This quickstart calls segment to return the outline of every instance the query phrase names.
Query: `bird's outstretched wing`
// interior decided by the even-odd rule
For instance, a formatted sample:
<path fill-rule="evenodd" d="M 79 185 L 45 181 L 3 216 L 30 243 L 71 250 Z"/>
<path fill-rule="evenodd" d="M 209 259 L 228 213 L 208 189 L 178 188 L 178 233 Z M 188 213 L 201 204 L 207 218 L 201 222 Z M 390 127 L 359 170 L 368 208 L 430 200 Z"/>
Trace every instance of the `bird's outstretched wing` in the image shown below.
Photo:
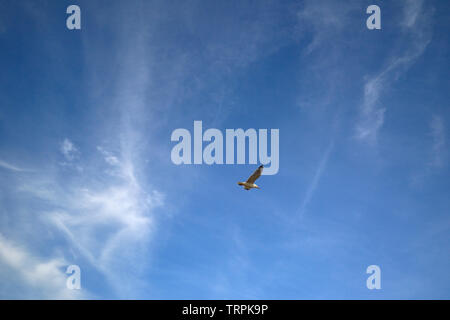
<path fill-rule="evenodd" d="M 263 169 L 263 165 L 261 165 L 247 180 L 246 182 L 252 184 L 260 177 Z"/>

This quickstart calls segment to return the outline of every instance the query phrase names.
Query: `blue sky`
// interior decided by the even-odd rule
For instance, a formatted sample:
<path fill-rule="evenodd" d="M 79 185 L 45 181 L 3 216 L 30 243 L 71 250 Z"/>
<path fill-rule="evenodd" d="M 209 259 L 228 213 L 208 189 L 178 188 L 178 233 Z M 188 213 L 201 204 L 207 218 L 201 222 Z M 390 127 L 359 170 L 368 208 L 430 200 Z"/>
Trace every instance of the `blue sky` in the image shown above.
<path fill-rule="evenodd" d="M 0 3 L 0 298 L 86 299 L 450 299 L 449 135 L 449 3 L 445 1 L 257 1 L 4 1 Z M 245 179 L 257 166 L 253 165 L 174 165 L 170 159 L 172 131 L 178 128 L 193 130 L 193 120 L 202 120 L 204 128 L 280 129 L 279 174 L 259 178 L 260 190 L 243 191 L 235 182 Z M 81 7 L 82 30 L 66 29 L 66 7 L 75 3 Z M 366 8 L 373 3 L 381 7 L 382 30 L 366 29 Z M 81 267 L 81 290 L 67 290 L 65 268 L 74 264 Z M 366 267 L 375 264 L 381 267 L 381 290 L 366 289 Z"/>

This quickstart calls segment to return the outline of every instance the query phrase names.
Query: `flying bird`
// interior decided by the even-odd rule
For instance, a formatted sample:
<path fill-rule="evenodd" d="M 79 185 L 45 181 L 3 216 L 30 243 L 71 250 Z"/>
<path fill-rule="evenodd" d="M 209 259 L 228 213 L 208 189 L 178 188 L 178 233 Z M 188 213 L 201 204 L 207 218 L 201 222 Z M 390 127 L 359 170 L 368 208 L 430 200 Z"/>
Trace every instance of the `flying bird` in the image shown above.
<path fill-rule="evenodd" d="M 249 190 L 253 188 L 255 188 L 259 189 L 261 188 L 254 183 L 261 175 L 263 170 L 263 165 L 260 165 L 257 170 L 248 178 L 246 182 L 238 182 L 238 185 L 243 186 L 245 190 Z"/>

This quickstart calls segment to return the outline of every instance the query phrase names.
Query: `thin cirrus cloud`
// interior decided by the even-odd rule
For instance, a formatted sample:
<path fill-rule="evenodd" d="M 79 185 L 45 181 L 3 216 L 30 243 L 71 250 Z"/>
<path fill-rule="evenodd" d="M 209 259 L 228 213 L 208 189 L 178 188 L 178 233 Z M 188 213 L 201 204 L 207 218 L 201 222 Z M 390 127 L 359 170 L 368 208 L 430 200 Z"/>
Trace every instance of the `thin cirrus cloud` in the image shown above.
<path fill-rule="evenodd" d="M 75 160 L 82 166 L 94 174 L 94 179 L 86 177 L 77 179 L 75 183 L 65 188 L 70 197 L 58 197 L 47 200 L 54 204 L 54 208 L 48 211 L 49 221 L 63 234 L 69 242 L 90 264 L 94 268 L 102 274 L 119 297 L 136 297 L 140 283 L 140 270 L 149 263 L 145 253 L 150 246 L 156 227 L 155 209 L 164 205 L 164 195 L 142 179 L 143 173 L 140 169 L 143 156 L 142 142 L 146 133 L 140 118 L 148 117 L 147 110 L 146 89 L 150 82 L 149 70 L 151 62 L 150 55 L 138 34 L 136 37 L 119 37 L 118 45 L 126 52 L 125 56 L 121 55 L 120 59 L 127 62 L 117 72 L 115 80 L 110 83 L 115 93 L 102 101 L 102 109 L 110 106 L 114 109 L 110 121 L 118 125 L 112 132 L 103 126 L 96 129 L 100 140 L 108 141 L 108 147 L 98 146 L 94 148 L 96 154 L 90 155 L 92 161 L 76 156 L 84 153 L 68 139 L 61 151 L 68 159 Z M 94 77 L 88 80 L 92 94 L 103 88 L 103 84 Z M 94 39 L 87 35 L 86 44 L 91 43 L 90 49 L 96 48 Z M 97 67 L 93 65 L 90 75 L 94 75 Z M 85 52 L 87 59 L 92 63 L 90 53 Z M 136 50 L 130 51 L 123 49 L 136 46 Z M 100 156 L 103 161 L 99 163 L 94 160 Z"/>
<path fill-rule="evenodd" d="M 17 296 L 38 298 L 79 297 L 77 292 L 66 292 L 64 268 L 71 263 L 81 267 L 83 293 L 94 292 L 96 297 L 107 298 L 191 297 L 200 296 L 230 297 L 237 292 L 243 298 L 266 297 L 298 297 L 302 286 L 307 297 L 338 297 L 344 281 L 317 285 L 316 271 L 324 266 L 316 263 L 318 255 L 357 265 L 365 264 L 365 257 L 353 254 L 355 239 L 372 239 L 363 232 L 366 191 L 359 184 L 368 177 L 363 170 L 343 188 L 336 169 L 347 169 L 354 157 L 347 152 L 354 143 L 355 129 L 360 141 L 375 141 L 390 107 L 382 104 L 385 91 L 423 54 L 431 35 L 422 23 L 429 20 L 422 1 L 411 1 L 395 31 L 366 31 L 365 26 L 365 5 L 360 1 L 351 1 L 344 7 L 334 1 L 308 1 L 283 5 L 268 1 L 263 4 L 204 4 L 189 2 L 182 8 L 162 2 L 125 4 L 116 1 L 101 10 L 93 1 L 83 4 L 82 12 L 96 12 L 95 16 L 85 15 L 82 33 L 62 33 L 61 40 L 81 42 L 71 48 L 65 64 L 79 85 L 72 95 L 68 91 L 54 118 L 43 118 L 52 127 L 50 138 L 45 130 L 35 143 L 46 147 L 33 154 L 37 161 L 25 163 L 5 149 L 0 173 L 10 180 L 0 186 L 7 200 L 0 205 L 0 234 L 0 288 L 16 286 L 12 279 L 19 278 L 24 285 L 17 289 Z M 220 127 L 223 122 L 235 126 L 234 111 L 249 113 L 260 109 L 252 89 L 254 85 L 265 94 L 271 92 L 290 98 L 279 103 L 280 111 L 299 95 L 308 107 L 302 125 L 290 129 L 288 125 L 299 119 L 290 114 L 286 123 L 279 122 L 287 136 L 312 138 L 294 142 L 302 148 L 293 148 L 285 162 L 285 172 L 299 172 L 296 178 L 308 176 L 301 199 L 286 192 L 266 194 L 277 210 L 296 214 L 294 218 L 312 216 L 299 224 L 307 233 L 294 232 L 287 239 L 284 225 L 278 230 L 270 217 L 270 206 L 266 206 L 256 217 L 264 224 L 250 225 L 245 221 L 254 217 L 220 209 L 211 210 L 224 195 L 220 191 L 205 197 L 189 175 L 221 174 L 211 167 L 181 168 L 170 164 L 167 134 L 185 120 L 198 115 L 213 121 L 209 126 Z M 445 164 L 445 114 L 438 113 L 429 124 L 430 167 Z M 286 70 L 286 81 L 301 79 L 302 85 L 295 88 L 272 88 L 272 79 L 263 85 L 256 81 L 262 66 L 270 75 L 291 58 L 297 62 Z M 323 198 L 325 177 L 328 190 L 334 187 L 336 200 L 358 183 L 351 205 L 328 201 L 315 208 L 324 208 L 320 215 L 313 213 L 313 202 Z M 179 206 L 183 208 L 167 229 L 159 215 Z M 386 44 L 358 42 L 367 39 L 368 32 L 386 37 Z M 256 112 L 251 121 L 272 123 L 272 115 Z M 373 48 L 383 50 L 379 67 L 371 61 Z M 337 116 L 341 130 L 331 130 L 329 120 Z M 232 230 L 232 234 L 217 232 L 218 219 L 224 219 L 223 229 Z M 295 161 L 300 158 L 312 162 L 307 171 Z M 374 188 L 385 186 L 385 178 L 372 180 Z M 393 46 L 390 32 L 404 35 Z M 275 241 L 261 246 L 259 239 L 268 236 Z M 341 269 L 351 279 L 362 270 L 349 271 Z M 299 255 L 296 245 L 312 254 Z M 289 241 L 284 253 L 276 248 Z M 364 241 L 358 241 L 360 252 L 366 249 Z M 299 270 L 309 272 L 311 276 L 299 277 Z M 294 160 L 297 169 L 291 170 L 288 160 Z M 294 200 L 279 202 L 283 194 Z M 382 225 L 379 214 L 370 217 Z M 34 168 L 32 173 L 23 171 L 22 166 Z M 208 250 L 202 243 L 208 243 L 217 250 Z M 53 277 L 59 281 L 46 283 L 46 279 Z M 222 234 L 227 241 L 215 242 Z M 333 294 L 316 291 L 328 288 Z M 371 199 L 388 195 L 375 193 Z M 0 296 L 11 297 L 5 289 Z M 39 109 L 52 106 L 40 103 Z M 247 85 L 237 89 L 241 80 Z M 380 244 L 371 242 L 376 251 Z M 367 206 L 367 213 L 377 210 Z M 346 287 L 353 298 L 358 296 Z M 334 278 L 347 279 L 340 274 Z"/>
<path fill-rule="evenodd" d="M 114 110 L 109 120 L 116 125 L 112 133 L 107 125 L 96 127 L 95 135 L 99 139 L 82 140 L 83 136 L 62 139 L 60 145 L 55 145 L 53 151 L 64 158 L 56 165 L 37 168 L 32 176 L 26 175 L 12 185 L 13 197 L 19 196 L 28 203 L 37 203 L 37 207 L 30 206 L 14 212 L 16 221 L 25 220 L 30 224 L 44 223 L 47 231 L 52 235 L 49 239 L 42 237 L 34 239 L 44 247 L 32 246 L 34 233 L 26 237 L 21 236 L 24 227 L 20 226 L 6 235 L 10 239 L 16 239 L 23 249 L 20 253 L 22 263 L 15 263 L 9 255 L 1 254 L 0 261 L 10 267 L 10 272 L 26 279 L 45 289 L 41 294 L 31 286 L 22 291 L 21 296 L 29 295 L 35 298 L 58 298 L 66 296 L 65 275 L 56 271 L 63 266 L 80 263 L 81 270 L 95 270 L 113 290 L 107 293 L 110 297 L 138 297 L 142 288 L 141 273 L 149 260 L 147 254 L 157 229 L 155 209 L 164 206 L 164 194 L 151 186 L 141 165 L 143 159 L 141 145 L 145 131 L 135 122 L 146 115 L 146 88 L 149 80 L 148 57 L 144 49 L 130 51 L 130 56 L 120 58 L 130 62 L 118 70 L 119 76 L 111 84 L 115 93 L 104 100 L 102 106 L 113 106 Z M 41 266 L 49 266 L 49 272 L 35 274 L 34 269 L 25 274 L 23 263 L 30 264 L 30 260 L 40 270 Z M 45 279 L 56 276 L 62 281 L 45 288 Z M 19 172 L 20 168 L 1 161 L 0 166 L 6 169 Z M 103 85 L 97 79 L 91 78 L 89 82 L 94 91 Z M 2 252 L 8 252 L 11 245 L 3 238 Z M 131 45 L 126 40 L 117 42 L 126 49 Z M 139 35 L 131 40 L 140 45 Z M 47 256 L 42 255 L 44 250 L 53 251 Z M 98 106 L 93 106 L 93 118 Z M 52 236 L 61 240 L 56 244 Z M 32 214 L 28 212 L 35 211 L 39 214 Z M 104 140 L 108 146 L 103 148 Z M 80 141 L 80 145 L 76 144 L 75 140 Z M 99 143 L 103 147 L 96 148 Z"/>
<path fill-rule="evenodd" d="M 367 77 L 364 84 L 363 101 L 359 109 L 359 119 L 355 128 L 355 135 L 358 140 L 373 143 L 377 142 L 377 136 L 384 123 L 384 118 L 387 107 L 382 105 L 380 101 L 383 91 L 403 74 L 424 52 L 431 40 L 432 34 L 429 29 L 430 20 L 432 12 L 430 9 L 425 10 L 422 0 L 409 0 L 403 8 L 403 17 L 399 25 L 402 37 L 409 40 L 405 47 L 391 57 L 388 64 L 379 72 L 373 76 Z"/>
<path fill-rule="evenodd" d="M 54 205 L 47 211 L 48 221 L 63 234 L 71 246 L 85 258 L 93 268 L 103 275 L 118 297 L 138 297 L 142 281 L 140 280 L 141 272 L 148 263 L 147 250 L 152 244 L 153 236 L 157 229 L 155 209 L 164 206 L 164 194 L 152 187 L 150 183 L 144 180 L 145 170 L 141 168 L 144 160 L 142 142 L 146 133 L 142 118 L 148 119 L 146 89 L 151 81 L 149 69 L 152 62 L 151 55 L 142 41 L 140 32 L 135 37 L 123 36 L 119 34 L 117 59 L 123 62 L 109 85 L 115 92 L 102 100 L 98 108 L 114 110 L 111 114 L 110 123 L 118 124 L 112 132 L 108 126 L 99 126 L 96 131 L 100 141 L 106 141 L 108 146 L 102 144 L 92 148 L 94 154 L 89 154 L 67 139 L 66 148 L 62 148 L 62 153 L 90 172 L 80 176 L 71 184 L 62 188 L 68 196 L 57 197 L 47 200 Z M 89 51 L 83 52 L 93 72 L 87 74 L 91 96 L 104 89 L 103 81 L 96 77 L 97 66 L 91 54 L 93 50 L 103 50 L 96 45 L 96 38 L 88 34 L 82 39 L 89 47 Z M 131 46 L 136 49 L 128 50 Z M 98 157 L 103 161 L 97 162 Z"/>
<path fill-rule="evenodd" d="M 26 170 L 15 165 L 13 165 L 9 163 L 2 160 L 0 160 L 0 167 L 4 169 L 11 170 L 9 171 L 21 172 L 26 171 Z"/>
<path fill-rule="evenodd" d="M 334 147 L 334 141 L 331 141 L 328 146 L 321 159 L 318 165 L 312 180 L 307 189 L 306 193 L 299 209 L 299 215 L 301 219 L 306 212 L 307 207 L 311 200 L 315 192 L 318 187 L 322 175 L 326 169 L 327 164 L 331 153 Z"/>
<path fill-rule="evenodd" d="M 133 268 L 133 263 L 140 264 L 139 253 L 141 248 L 149 243 L 151 232 L 156 227 L 152 210 L 157 206 L 162 205 L 162 195 L 155 190 L 150 194 L 146 193 L 136 180 L 133 174 L 125 173 L 117 184 L 109 184 L 100 190 L 82 189 L 73 190 L 72 197 L 65 202 L 58 201 L 58 205 L 63 208 L 49 214 L 49 218 L 59 230 L 63 232 L 69 241 L 91 264 L 95 268 L 104 274 L 113 286 L 120 292 L 120 281 L 130 281 L 126 275 L 129 267 Z M 128 261 L 131 265 L 123 262 Z"/>
<path fill-rule="evenodd" d="M 72 141 L 71 141 L 67 138 L 66 137 L 62 143 L 61 142 L 60 150 L 61 152 L 68 161 L 72 161 L 79 155 L 79 151 L 78 150 L 75 146 Z"/>
<path fill-rule="evenodd" d="M 136 272 L 136 265 L 145 265 L 145 249 L 150 245 L 153 233 L 156 229 L 154 209 L 164 204 L 164 195 L 155 189 L 147 191 L 136 176 L 134 163 L 128 159 L 120 163 L 110 164 L 107 159 L 103 159 L 108 166 L 114 166 L 114 175 L 109 171 L 102 171 L 103 164 L 96 168 L 81 157 L 78 162 L 98 173 L 93 180 L 85 173 L 75 172 L 78 178 L 72 182 L 66 181 L 60 182 L 54 178 L 58 173 L 37 174 L 17 187 L 17 191 L 31 201 L 44 201 L 46 207 L 38 209 L 41 213 L 35 219 L 44 221 L 45 225 L 65 238 L 74 255 L 58 254 L 51 258 L 39 258 L 39 254 L 31 251 L 20 256 L 29 256 L 36 254 L 42 265 L 48 265 L 54 268 L 70 264 L 74 257 L 79 256 L 89 264 L 80 266 L 82 270 L 86 267 L 93 268 L 102 274 L 118 296 L 125 297 L 133 294 L 123 290 L 124 281 L 131 288 L 139 282 L 139 272 Z M 44 298 L 57 298 L 61 296 L 59 287 L 55 285 L 48 288 L 46 295 L 38 295 Z M 3 254 L 0 260 L 5 261 L 20 274 L 24 273 L 9 255 Z M 102 149 L 103 153 L 98 152 L 98 157 L 103 157 L 106 151 Z M 26 277 L 32 278 L 33 270 Z M 9 251 L 5 244 L 3 248 L 5 252 Z M 42 278 L 51 274 L 43 273 Z M 77 147 L 72 143 L 73 149 Z M 0 239 L 5 243 L 5 238 Z"/>
<path fill-rule="evenodd" d="M 0 264 L 3 276 L 0 282 L 5 281 L 4 275 L 8 274 L 9 276 L 17 279 L 13 289 L 7 289 L 8 288 L 5 284 L 0 286 L 0 296 L 12 298 L 22 298 L 32 299 L 38 297 L 46 299 L 74 299 L 87 298 L 91 295 L 85 290 L 69 290 L 66 286 L 67 276 L 64 272 L 65 268 L 69 263 L 60 258 L 44 259 L 34 255 L 25 248 L 7 239 L 0 233 Z M 18 288 L 20 291 L 20 285 L 27 288 L 26 292 L 22 291 L 16 292 Z M 8 290 L 8 292 L 3 292 L 4 290 Z"/>
<path fill-rule="evenodd" d="M 445 126 L 444 121 L 442 117 L 438 115 L 433 115 L 430 123 L 430 127 L 431 135 L 433 140 L 432 145 L 432 159 L 429 166 L 440 168 L 445 164 L 446 152 L 446 145 Z"/>
<path fill-rule="evenodd" d="M 359 7 L 354 5 L 356 4 L 351 2 L 343 6 L 334 1 L 322 1 L 320 2 L 308 0 L 302 4 L 302 8 L 297 12 L 297 16 L 299 24 L 297 28 L 300 35 L 303 34 L 308 34 L 304 31 L 311 31 L 313 36 L 310 42 L 306 47 L 305 52 L 308 55 L 316 51 L 321 49 L 324 44 L 328 45 L 333 43 L 335 37 L 347 27 L 350 21 L 350 15 L 355 12 Z M 329 45 L 326 50 L 330 50 Z"/>
<path fill-rule="evenodd" d="M 60 151 L 62 155 L 65 159 L 59 163 L 60 166 L 68 168 L 73 168 L 77 170 L 78 172 L 82 172 L 84 168 L 80 165 L 78 160 L 80 156 L 80 152 L 73 142 L 67 138 L 66 137 L 60 145 Z"/>
<path fill-rule="evenodd" d="M 100 146 L 97 146 L 97 149 L 104 157 L 105 162 L 112 166 L 118 166 L 120 163 L 119 159 L 111 152 Z"/>

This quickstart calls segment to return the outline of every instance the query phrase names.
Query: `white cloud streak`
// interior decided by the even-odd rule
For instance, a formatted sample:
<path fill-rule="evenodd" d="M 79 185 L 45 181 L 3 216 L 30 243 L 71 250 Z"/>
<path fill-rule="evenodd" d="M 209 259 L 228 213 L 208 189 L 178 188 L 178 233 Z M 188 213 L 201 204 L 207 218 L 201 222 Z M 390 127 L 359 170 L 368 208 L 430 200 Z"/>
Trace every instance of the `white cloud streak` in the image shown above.
<path fill-rule="evenodd" d="M 381 106 L 379 101 L 384 90 L 400 77 L 423 53 L 430 42 L 432 34 L 429 29 L 430 11 L 425 11 L 422 0 L 408 0 L 404 6 L 403 18 L 399 25 L 402 30 L 402 37 L 410 39 L 404 50 L 399 54 L 392 57 L 387 65 L 377 74 L 367 78 L 364 84 L 363 102 L 360 108 L 360 113 L 359 120 L 355 127 L 356 134 L 356 138 L 361 141 L 365 141 L 371 143 L 376 143 L 378 133 L 384 123 L 384 116 L 387 109 L 386 106 Z"/>
<path fill-rule="evenodd" d="M 67 275 L 63 272 L 69 263 L 60 258 L 50 259 L 45 259 L 33 256 L 27 249 L 16 244 L 8 240 L 0 233 L 0 264 L 4 265 L 13 270 L 8 272 L 13 272 L 14 276 L 18 276 L 20 282 L 29 288 L 28 294 L 21 292 L 4 292 L 0 289 L 1 297 L 6 298 L 16 295 L 26 299 L 74 299 L 85 298 L 89 296 L 85 291 L 75 290 L 71 290 L 66 287 Z M 16 282 L 15 286 L 20 285 Z"/>
<path fill-rule="evenodd" d="M 303 2 L 303 7 L 297 14 L 299 22 L 298 31 L 300 35 L 304 34 L 308 34 L 305 29 L 310 28 L 313 35 L 312 39 L 306 48 L 305 53 L 308 55 L 320 48 L 325 42 L 328 46 L 333 44 L 334 38 L 348 26 L 349 18 L 349 14 L 357 8 L 350 2 L 343 5 L 335 1 L 321 1 L 307 0 Z"/>
<path fill-rule="evenodd" d="M 304 198 L 299 209 L 299 215 L 301 219 L 306 212 L 307 207 L 311 200 L 318 187 L 321 178 L 326 167 L 331 153 L 334 147 L 334 141 L 331 141 L 328 146 L 321 159 L 318 165 L 312 181 L 308 187 Z"/>
<path fill-rule="evenodd" d="M 120 63 L 120 67 L 114 69 L 107 95 L 100 101 L 87 100 L 87 110 L 92 110 L 92 117 L 96 116 L 99 109 L 110 113 L 99 121 L 94 137 L 87 138 L 101 145 L 98 149 L 87 141 L 80 146 L 75 145 L 69 138 L 64 138 L 58 148 L 65 162 L 55 167 L 41 168 L 32 176 L 25 176 L 14 186 L 22 199 L 27 199 L 27 206 L 23 211 L 38 210 L 38 215 L 26 215 L 33 220 L 46 223 L 47 231 L 64 241 L 48 244 L 59 250 L 62 244 L 67 252 L 72 251 L 104 277 L 107 283 L 113 290 L 109 295 L 121 298 L 142 298 L 142 289 L 151 286 L 141 279 L 142 273 L 149 263 L 148 254 L 156 229 L 155 208 L 164 206 L 164 195 L 149 184 L 141 167 L 144 158 L 142 145 L 148 138 L 144 123 L 152 123 L 148 110 L 148 89 L 150 81 L 151 56 L 147 49 L 145 38 L 139 31 L 141 24 L 131 27 L 135 32 L 119 34 L 114 43 L 119 49 L 112 54 Z M 85 54 L 87 69 L 93 71 L 87 73 L 89 86 L 87 90 L 98 91 L 105 88 L 102 79 L 98 79 L 98 62 L 89 55 L 93 52 L 109 52 L 110 48 L 103 48 L 96 37 L 87 33 L 83 39 L 87 48 Z M 66 253 L 61 249 L 50 262 L 50 272 L 41 274 L 42 281 L 52 276 L 56 267 L 63 263 Z M 39 249 L 28 247 L 23 255 L 37 258 L 22 258 L 39 265 L 46 262 Z M 61 295 L 57 286 L 50 286 L 45 297 L 53 298 Z M 19 227 L 8 233 L 8 237 L 23 238 Z M 11 170 L 20 169 L 2 162 L 1 166 Z M 39 203 L 38 209 L 28 203 Z M 84 170 L 70 171 L 80 167 Z M 26 295 L 28 290 L 23 290 L 22 295 Z M 19 273 L 23 273 L 23 269 L 17 269 Z M 33 241 L 31 236 L 26 241 Z M 41 235 L 38 240 L 44 241 Z M 108 147 L 103 147 L 104 141 Z"/>
<path fill-rule="evenodd" d="M 65 138 L 63 142 L 61 143 L 60 150 L 61 152 L 68 161 L 72 161 L 79 155 L 79 151 L 78 150 L 73 143 L 73 142 L 66 138 Z"/>
<path fill-rule="evenodd" d="M 20 168 L 16 166 L 1 160 L 0 161 L 0 167 L 11 171 L 20 172 L 27 171 L 24 169 Z"/>
<path fill-rule="evenodd" d="M 433 115 L 430 122 L 430 126 L 431 134 L 433 139 L 432 150 L 432 159 L 430 163 L 431 167 L 441 167 L 445 164 L 445 160 L 446 154 L 445 155 L 446 147 L 445 125 L 442 117 L 437 115 Z"/>
<path fill-rule="evenodd" d="M 113 111 L 106 125 L 98 128 L 99 137 L 107 143 L 108 147 L 101 146 L 96 148 L 97 153 L 91 155 L 91 161 L 82 159 L 83 168 L 93 174 L 76 180 L 62 191 L 71 196 L 58 195 L 47 201 L 53 204 L 53 209 L 47 211 L 48 219 L 65 235 L 71 246 L 75 248 L 89 261 L 91 265 L 103 274 L 117 295 L 122 298 L 135 298 L 139 296 L 139 288 L 149 286 L 141 281 L 142 270 L 148 266 L 147 250 L 151 246 L 156 228 L 155 208 L 164 206 L 164 195 L 143 179 L 145 171 L 141 170 L 144 149 L 142 146 L 148 134 L 145 129 L 152 119 L 148 109 L 148 89 L 151 84 L 152 55 L 146 42 L 145 30 L 139 21 L 127 21 L 129 30 L 134 36 L 130 37 L 128 32 L 118 33 L 115 43 L 118 47 L 114 59 L 120 62 L 121 67 L 116 69 L 109 87 L 112 93 L 102 99 L 98 107 Z M 90 70 L 88 83 L 93 97 L 105 85 L 96 77 L 98 65 L 90 52 L 102 52 L 102 47 L 98 47 L 97 38 L 87 35 L 83 40 L 86 47 L 85 57 Z M 69 151 L 81 152 L 72 144 L 66 144 Z M 104 162 L 94 161 L 100 155 Z M 110 124 L 114 124 L 114 130 L 111 130 Z M 82 149 L 85 158 L 86 154 Z"/>

